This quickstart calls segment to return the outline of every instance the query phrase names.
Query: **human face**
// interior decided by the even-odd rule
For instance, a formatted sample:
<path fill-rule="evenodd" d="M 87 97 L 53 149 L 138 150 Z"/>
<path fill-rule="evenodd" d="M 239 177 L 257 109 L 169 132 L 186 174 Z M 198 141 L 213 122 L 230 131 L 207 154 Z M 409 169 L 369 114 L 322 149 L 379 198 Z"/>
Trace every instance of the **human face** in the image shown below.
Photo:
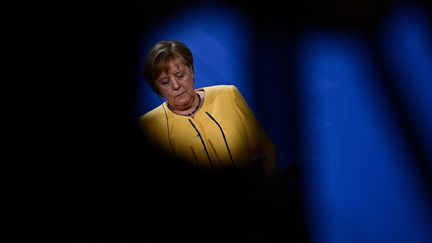
<path fill-rule="evenodd" d="M 162 97 L 166 98 L 171 107 L 176 110 L 182 111 L 190 109 L 194 103 L 195 96 L 194 93 L 194 75 L 192 67 L 185 65 L 178 61 L 173 61 L 168 64 L 168 68 L 167 72 L 163 72 L 155 81 L 155 85 L 159 92 Z"/>

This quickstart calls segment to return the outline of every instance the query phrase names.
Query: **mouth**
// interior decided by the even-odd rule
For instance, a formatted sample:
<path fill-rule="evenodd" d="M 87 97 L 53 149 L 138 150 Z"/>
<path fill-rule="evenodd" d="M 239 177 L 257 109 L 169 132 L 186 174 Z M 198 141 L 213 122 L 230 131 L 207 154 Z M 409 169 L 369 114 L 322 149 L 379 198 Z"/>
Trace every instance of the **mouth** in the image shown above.
<path fill-rule="evenodd" d="M 183 94 L 187 92 L 185 91 L 175 96 L 176 97 L 183 95 Z"/>

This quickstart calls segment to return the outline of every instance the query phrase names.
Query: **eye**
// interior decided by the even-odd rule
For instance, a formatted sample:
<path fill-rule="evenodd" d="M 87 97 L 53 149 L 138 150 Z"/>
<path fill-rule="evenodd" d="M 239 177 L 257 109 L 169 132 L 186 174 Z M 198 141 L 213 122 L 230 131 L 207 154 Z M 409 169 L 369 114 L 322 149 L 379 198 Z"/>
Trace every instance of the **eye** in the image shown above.
<path fill-rule="evenodd" d="M 167 85 L 169 83 L 169 79 L 164 79 L 162 80 L 161 81 L 162 86 L 163 85 Z"/>
<path fill-rule="evenodd" d="M 181 73 L 177 75 L 177 78 L 183 78 L 184 74 L 185 73 Z"/>

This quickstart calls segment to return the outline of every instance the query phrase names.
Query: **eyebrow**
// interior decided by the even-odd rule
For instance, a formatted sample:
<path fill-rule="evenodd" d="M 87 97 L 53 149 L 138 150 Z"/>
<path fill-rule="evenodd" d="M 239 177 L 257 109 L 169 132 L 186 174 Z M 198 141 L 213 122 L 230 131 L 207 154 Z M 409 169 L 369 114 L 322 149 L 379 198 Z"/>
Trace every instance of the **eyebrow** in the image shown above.
<path fill-rule="evenodd" d="M 160 80 L 164 79 L 168 77 L 168 75 L 161 75 L 155 80 Z"/>
<path fill-rule="evenodd" d="M 156 79 L 163 79 L 169 76 L 167 75 L 162 74 Z M 180 68 L 174 73 L 172 74 L 176 75 L 182 72 L 186 72 L 184 70 L 180 70 Z"/>

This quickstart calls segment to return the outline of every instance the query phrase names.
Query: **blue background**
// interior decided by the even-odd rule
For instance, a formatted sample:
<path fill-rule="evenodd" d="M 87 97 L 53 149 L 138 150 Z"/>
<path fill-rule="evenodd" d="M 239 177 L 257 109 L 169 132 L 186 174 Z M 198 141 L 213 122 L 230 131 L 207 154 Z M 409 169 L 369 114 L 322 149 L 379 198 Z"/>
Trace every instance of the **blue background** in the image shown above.
<path fill-rule="evenodd" d="M 431 16 L 428 6 L 423 3 L 385 2 L 385 4 L 331 2 L 315 3 L 312 8 L 305 5 L 277 5 L 270 7 L 263 3 L 250 6 L 245 3 L 196 3 L 183 2 L 170 8 L 163 14 L 145 18 L 148 13 L 137 14 L 137 26 L 141 19 L 151 21 L 137 33 L 136 64 L 133 75 L 136 85 L 133 115 L 134 119 L 163 102 L 150 89 L 144 81 L 141 68 L 146 52 L 157 40 L 174 39 L 184 42 L 191 48 L 195 59 L 196 87 L 220 84 L 233 84 L 238 87 L 276 146 L 278 156 L 277 167 L 283 169 L 295 164 L 300 166 L 304 172 L 302 176 L 304 211 L 311 242 L 328 243 L 363 242 L 432 242 L 432 49 Z"/>

